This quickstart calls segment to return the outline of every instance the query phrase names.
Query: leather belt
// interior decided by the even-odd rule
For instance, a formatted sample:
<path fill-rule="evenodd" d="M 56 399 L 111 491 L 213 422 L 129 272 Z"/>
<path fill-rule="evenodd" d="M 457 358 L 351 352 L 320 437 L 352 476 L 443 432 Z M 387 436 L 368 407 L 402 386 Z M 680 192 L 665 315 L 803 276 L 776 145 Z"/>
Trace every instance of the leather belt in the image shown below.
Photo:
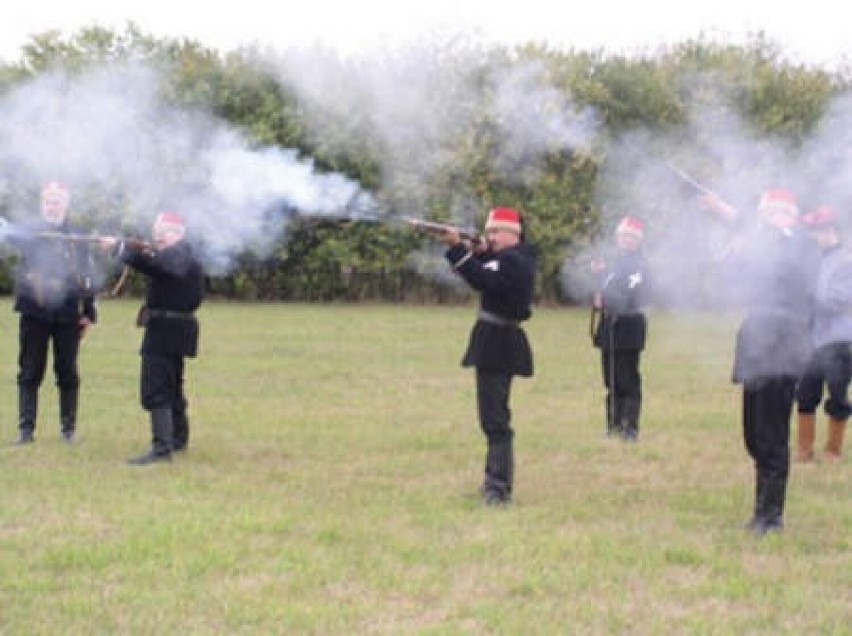
<path fill-rule="evenodd" d="M 516 327 L 519 325 L 519 321 L 508 319 L 489 311 L 481 310 L 478 313 L 478 319 L 484 322 L 500 326 L 512 326 Z"/>

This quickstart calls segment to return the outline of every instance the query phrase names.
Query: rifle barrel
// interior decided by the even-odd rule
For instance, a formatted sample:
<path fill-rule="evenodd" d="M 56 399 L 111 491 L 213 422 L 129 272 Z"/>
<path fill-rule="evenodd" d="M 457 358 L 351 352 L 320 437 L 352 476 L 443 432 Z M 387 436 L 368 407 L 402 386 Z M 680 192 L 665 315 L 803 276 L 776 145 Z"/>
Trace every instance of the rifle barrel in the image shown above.
<path fill-rule="evenodd" d="M 62 240 L 72 242 L 97 242 L 105 237 L 98 235 L 71 234 L 59 232 L 44 231 L 34 234 L 38 238 Z"/>
<path fill-rule="evenodd" d="M 137 238 L 117 237 L 102 235 L 90 235 L 74 233 L 66 233 L 51 231 L 43 231 L 35 234 L 37 238 L 56 240 L 81 243 L 97 243 L 106 238 L 113 238 L 119 241 L 123 241 L 135 249 L 147 250 L 153 249 L 151 243 Z"/>
<path fill-rule="evenodd" d="M 447 224 L 429 221 L 413 218 L 406 218 L 406 221 L 416 229 L 420 229 L 431 233 L 440 234 L 453 231 L 458 233 L 461 238 L 475 241 L 480 240 L 479 234 L 474 231 Z"/>
<path fill-rule="evenodd" d="M 625 140 L 625 145 L 636 153 L 662 166 L 677 177 L 697 190 L 702 194 L 715 197 L 720 198 L 718 194 L 695 179 L 684 170 L 658 157 L 643 149 L 638 147 L 632 142 Z"/>

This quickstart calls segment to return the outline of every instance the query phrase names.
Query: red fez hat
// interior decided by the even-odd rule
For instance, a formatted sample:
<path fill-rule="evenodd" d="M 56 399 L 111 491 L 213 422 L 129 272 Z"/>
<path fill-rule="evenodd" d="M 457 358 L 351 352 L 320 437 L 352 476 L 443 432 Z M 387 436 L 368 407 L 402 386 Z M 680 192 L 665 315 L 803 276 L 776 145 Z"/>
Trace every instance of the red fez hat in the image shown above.
<path fill-rule="evenodd" d="M 620 233 L 631 234 L 642 240 L 644 234 L 644 225 L 642 221 L 636 217 L 630 216 L 624 216 L 616 228 L 616 233 Z"/>
<path fill-rule="evenodd" d="M 798 208 L 795 195 L 791 191 L 783 189 L 772 189 L 764 192 L 761 197 L 758 207 L 759 212 L 765 212 L 771 210 L 781 211 L 790 213 L 794 215 L 798 215 Z"/>
<path fill-rule="evenodd" d="M 182 216 L 177 213 L 169 211 L 159 212 L 154 223 L 161 225 L 166 225 L 177 226 L 181 228 L 185 228 L 185 222 Z"/>
<path fill-rule="evenodd" d="M 801 216 L 800 219 L 803 224 L 814 229 L 834 226 L 836 220 L 833 208 L 827 205 L 824 205 L 811 212 Z"/>
<path fill-rule="evenodd" d="M 511 231 L 521 235 L 522 230 L 521 223 L 521 215 L 517 210 L 510 208 L 493 208 L 489 213 L 485 226 L 485 230 L 494 229 L 501 229 Z"/>

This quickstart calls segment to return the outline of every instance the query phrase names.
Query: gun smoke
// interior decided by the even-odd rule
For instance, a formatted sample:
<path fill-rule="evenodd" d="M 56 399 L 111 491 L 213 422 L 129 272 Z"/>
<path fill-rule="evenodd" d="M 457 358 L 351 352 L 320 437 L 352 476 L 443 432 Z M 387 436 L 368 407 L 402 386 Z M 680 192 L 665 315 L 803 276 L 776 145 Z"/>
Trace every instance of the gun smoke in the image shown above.
<path fill-rule="evenodd" d="M 299 157 L 295 149 L 254 147 L 240 131 L 207 113 L 170 106 L 161 96 L 161 78 L 152 69 L 137 65 L 109 65 L 78 75 L 56 72 L 42 75 L 5 95 L 0 102 L 0 196 L 8 217 L 19 222 L 39 216 L 36 192 L 42 180 L 59 179 L 68 183 L 72 193 L 71 220 L 87 219 L 99 228 L 118 228 L 123 231 L 147 233 L 154 215 L 163 208 L 179 211 L 188 219 L 194 242 L 200 246 L 211 274 L 228 271 L 235 256 L 248 250 L 264 257 L 286 229 L 287 209 L 303 215 L 363 215 L 375 207 L 368 192 L 343 174 L 319 172 L 310 160 Z M 97 202 L 95 209 L 75 210 L 74 204 L 88 198 Z"/>
<path fill-rule="evenodd" d="M 304 106 L 316 142 L 345 129 L 356 142 L 379 148 L 383 189 L 398 198 L 393 204 L 418 217 L 434 206 L 434 201 L 418 199 L 416 193 L 439 190 L 446 193 L 447 221 L 463 227 L 476 227 L 484 215 L 483 203 L 469 187 L 469 167 L 459 166 L 459 149 L 486 144 L 490 168 L 509 183 L 534 187 L 545 157 L 555 152 L 586 152 L 599 133 L 600 122 L 594 110 L 580 107 L 551 83 L 541 62 L 494 61 L 493 52 L 481 49 L 464 37 L 451 34 L 431 40 L 425 39 L 387 52 L 371 52 L 369 57 L 351 56 L 343 59 L 337 53 L 319 48 L 287 50 L 263 60 L 276 71 L 281 84 L 296 94 Z M 422 274 L 437 279 L 446 269 L 437 247 L 412 256 L 411 265 Z M 486 118 L 494 124 L 483 130 L 482 119 Z"/>
<path fill-rule="evenodd" d="M 670 134 L 647 130 L 632 130 L 608 141 L 598 180 L 597 203 L 602 213 L 597 237 L 565 261 L 562 276 L 565 295 L 574 300 L 587 301 L 596 283 L 589 271 L 590 259 L 611 250 L 614 242 L 613 230 L 619 218 L 628 214 L 642 218 L 646 224 L 644 250 L 654 277 L 655 305 L 678 307 L 730 307 L 751 296 L 753 283 L 747 271 L 731 272 L 724 256 L 732 244 L 744 236 L 748 228 L 758 223 L 756 208 L 762 191 L 775 188 L 789 189 L 796 194 L 802 214 L 825 204 L 835 207 L 844 230 L 848 228 L 852 191 L 849 187 L 852 165 L 848 152 L 852 138 L 852 97 L 844 94 L 835 100 L 811 135 L 798 145 L 778 136 L 759 134 L 726 104 L 735 102 L 724 86 L 714 86 L 708 77 L 697 80 L 709 84 L 699 93 L 716 95 L 713 104 L 691 105 L 688 126 Z M 739 210 L 743 221 L 735 226 L 727 225 L 699 205 L 699 200 L 708 190 Z M 753 245 L 741 245 L 747 251 L 755 249 Z"/>

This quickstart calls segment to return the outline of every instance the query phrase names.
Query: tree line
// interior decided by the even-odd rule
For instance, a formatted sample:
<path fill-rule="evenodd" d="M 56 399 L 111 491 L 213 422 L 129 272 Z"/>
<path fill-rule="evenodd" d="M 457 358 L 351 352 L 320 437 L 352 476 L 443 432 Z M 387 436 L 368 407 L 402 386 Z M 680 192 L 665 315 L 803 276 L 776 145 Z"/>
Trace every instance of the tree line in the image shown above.
<path fill-rule="evenodd" d="M 92 26 L 67 37 L 54 32 L 33 35 L 17 60 L 0 64 L 0 97 L 39 75 L 58 68 L 79 71 L 95 65 L 124 60 L 142 61 L 162 71 L 164 98 L 176 106 L 206 111 L 236 126 L 258 145 L 293 149 L 312 160 L 318 170 L 345 174 L 375 195 L 383 209 L 404 211 L 429 219 L 454 221 L 462 199 L 472 223 L 480 223 L 494 204 L 521 208 L 539 252 L 538 298 L 542 303 L 572 300 L 562 281 L 563 263 L 609 230 L 613 212 L 601 206 L 601 191 L 615 186 L 603 182 L 600 169 L 610 158 L 607 140 L 625 131 L 642 128 L 690 143 L 689 117 L 694 108 L 733 110 L 759 134 L 785 139 L 792 147 L 803 142 L 820 122 L 832 100 L 850 90 L 849 68 L 830 71 L 784 60 L 783 51 L 758 33 L 745 45 L 730 45 L 700 38 L 630 56 L 593 51 L 554 49 L 535 43 L 517 47 L 487 46 L 457 40 L 436 46 L 435 81 L 447 83 L 461 68 L 468 68 L 472 50 L 478 61 L 473 78 L 482 77 L 479 90 L 461 91 L 434 107 L 465 114 L 465 125 L 430 150 L 440 158 L 424 179 L 420 173 L 400 171 L 388 180 L 384 154 L 388 150 L 373 121 L 329 102 L 313 113 L 302 94 L 286 84 L 258 51 L 250 47 L 223 53 L 191 40 L 151 37 L 132 25 L 119 32 Z M 268 300 L 446 302 L 465 297 L 465 292 L 447 283 L 446 268 L 428 240 L 397 224 L 293 218 L 272 252 L 261 259 L 246 252 L 227 273 L 210 278 L 211 292 L 232 298 Z M 576 148 L 544 138 L 535 158 L 527 157 L 529 136 L 516 142 L 501 133 L 491 74 L 534 66 L 556 94 L 541 106 L 569 104 L 575 116 L 587 109 L 596 117 L 596 133 Z M 364 61 L 330 58 L 341 77 L 351 76 Z M 9 261 L 0 274 L 0 289 L 10 290 Z M 510 170 L 493 162 L 495 154 L 509 158 Z M 387 52 L 386 64 L 405 53 Z M 692 162 L 692 167 L 703 175 L 705 165 Z M 712 158 L 707 158 L 706 173 L 712 173 Z"/>

